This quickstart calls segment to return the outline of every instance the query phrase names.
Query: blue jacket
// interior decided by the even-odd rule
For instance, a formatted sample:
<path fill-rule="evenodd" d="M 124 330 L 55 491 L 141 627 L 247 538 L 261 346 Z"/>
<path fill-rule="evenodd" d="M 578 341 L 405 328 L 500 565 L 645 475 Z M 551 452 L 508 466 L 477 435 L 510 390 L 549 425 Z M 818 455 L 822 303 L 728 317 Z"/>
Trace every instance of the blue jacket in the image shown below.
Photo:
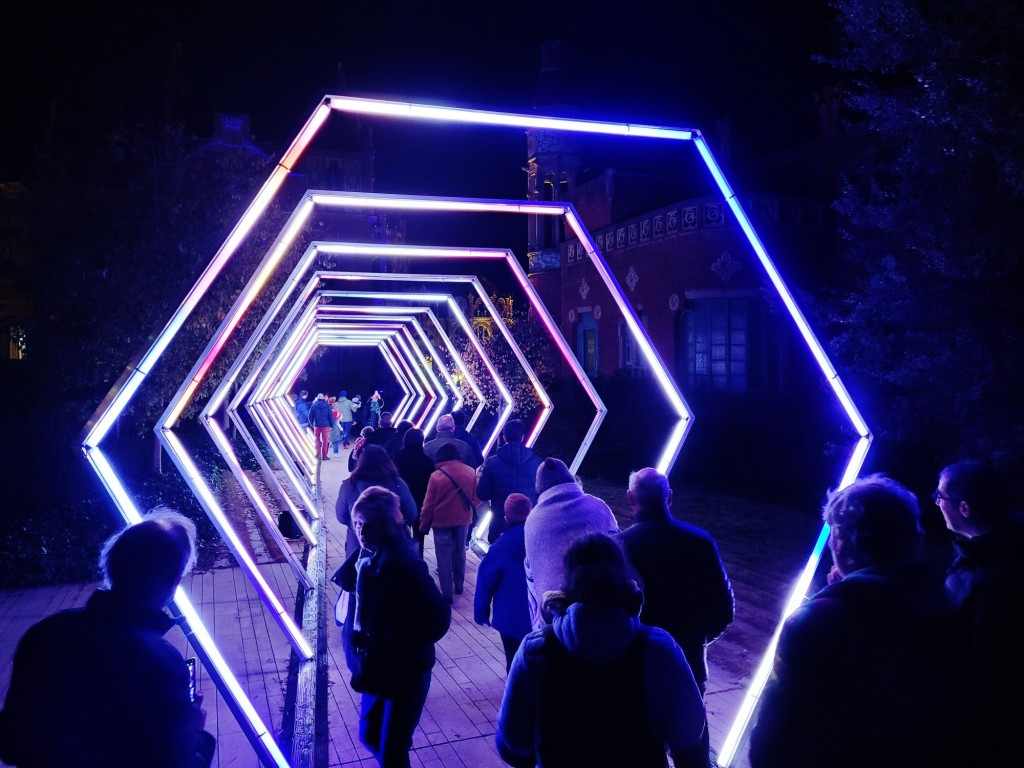
<path fill-rule="evenodd" d="M 485 461 L 478 483 L 477 494 L 480 499 L 490 501 L 493 514 L 499 517 L 503 515 L 505 500 L 510 493 L 521 493 L 527 496 L 533 505 L 537 502 L 536 483 L 536 473 L 543 459 L 521 443 L 504 445 L 492 456 Z"/>
<path fill-rule="evenodd" d="M 532 630 L 524 565 L 525 552 L 524 525 L 519 523 L 507 528 L 491 546 L 479 565 L 474 603 L 474 621 L 481 625 L 489 624 L 503 636 L 521 638 Z"/>
<path fill-rule="evenodd" d="M 309 425 L 309 414 L 312 403 L 308 400 L 302 399 L 301 397 L 296 400 L 294 408 L 296 418 L 300 425 L 304 427 Z"/>
<path fill-rule="evenodd" d="M 638 618 L 619 608 L 605 608 L 575 603 L 553 621 L 553 635 L 573 660 L 593 665 L 592 684 L 559 693 L 562 700 L 575 698 L 591 707 L 594 701 L 614 694 L 604 683 L 600 670 L 603 665 L 614 665 L 633 645 L 642 631 L 647 633 L 638 686 L 643 701 L 607 701 L 608 706 L 644 711 L 648 733 L 640 734 L 621 727 L 582 731 L 567 725 L 541 733 L 543 703 L 550 693 L 544 687 L 550 655 L 545 649 L 545 629 L 533 631 L 525 637 L 511 666 L 497 720 L 496 743 L 500 756 L 512 766 L 543 766 L 541 750 L 558 751 L 551 743 L 557 740 L 578 747 L 589 743 L 612 754 L 634 745 L 636 754 L 649 753 L 652 744 L 661 748 L 659 765 L 666 765 L 663 752 L 666 745 L 678 765 L 683 751 L 697 743 L 704 729 L 705 713 L 702 699 L 681 649 L 663 629 L 643 627 Z M 639 768 L 653 763 L 646 761 L 632 764 Z"/>
<path fill-rule="evenodd" d="M 325 399 L 316 399 L 309 408 L 308 420 L 311 427 L 330 427 L 335 426 L 336 422 L 330 405 Z"/>

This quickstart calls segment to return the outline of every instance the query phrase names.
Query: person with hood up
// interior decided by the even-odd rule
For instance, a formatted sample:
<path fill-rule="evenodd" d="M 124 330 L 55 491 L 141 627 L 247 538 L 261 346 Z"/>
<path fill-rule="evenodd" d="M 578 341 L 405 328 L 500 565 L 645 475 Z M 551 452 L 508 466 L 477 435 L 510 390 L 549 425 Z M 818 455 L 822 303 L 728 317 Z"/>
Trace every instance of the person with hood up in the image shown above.
<path fill-rule="evenodd" d="M 477 486 L 477 494 L 481 501 L 490 501 L 492 512 L 487 538 L 489 544 L 494 544 L 506 526 L 503 512 L 506 498 L 513 493 L 520 493 L 526 496 L 532 505 L 537 502 L 536 477 L 542 458 L 524 445 L 525 425 L 522 420 L 512 419 L 505 424 L 502 433 L 504 443 L 495 454 L 484 462 Z"/>
<path fill-rule="evenodd" d="M 507 497 L 504 505 L 505 531 L 483 557 L 478 568 L 474 605 L 474 622 L 482 626 L 490 626 L 499 632 L 506 658 L 506 672 L 510 669 L 512 661 L 525 635 L 532 630 L 523 562 L 525 557 L 524 524 L 531 509 L 530 499 L 521 493 L 512 493 Z"/>
<path fill-rule="evenodd" d="M 564 766 L 659 768 L 667 767 L 666 750 L 675 756 L 699 741 L 704 728 L 704 705 L 683 652 L 666 631 L 641 624 L 642 593 L 627 576 L 624 554 L 612 538 L 599 532 L 576 540 L 565 555 L 565 590 L 545 594 L 545 607 L 554 615 L 553 624 L 526 635 L 511 666 L 497 720 L 496 745 L 501 758 L 516 768 L 557 768 Z"/>
<path fill-rule="evenodd" d="M 539 629 L 551 621 L 542 610 L 543 592 L 559 589 L 565 582 L 565 554 L 575 540 L 592 533 L 618 533 L 618 524 L 610 508 L 603 500 L 584 492 L 577 479 L 560 459 L 548 457 L 541 462 L 536 478 L 537 501 L 525 524 L 525 569 L 533 629 Z"/>

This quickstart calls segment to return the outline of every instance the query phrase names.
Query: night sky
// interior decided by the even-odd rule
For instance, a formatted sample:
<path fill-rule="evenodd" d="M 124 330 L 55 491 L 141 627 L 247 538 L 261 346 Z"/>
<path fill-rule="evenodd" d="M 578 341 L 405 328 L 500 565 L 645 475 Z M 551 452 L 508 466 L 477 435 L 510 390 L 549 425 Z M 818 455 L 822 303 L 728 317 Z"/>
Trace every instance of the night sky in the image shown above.
<path fill-rule="evenodd" d="M 637 2 L 484 3 L 459 0 L 432 3 L 299 0 L 288 2 L 174 2 L 128 3 L 52 5 L 28 2 L 7 10 L 1 32 L 3 58 L 0 181 L 8 181 L 24 171 L 51 124 L 59 135 L 89 141 L 99 140 L 118 124 L 155 120 L 168 113 L 180 117 L 193 135 L 210 135 L 214 111 L 250 115 L 255 140 L 282 150 L 323 94 L 343 91 L 337 72 L 343 65 L 345 91 L 459 105 L 520 111 L 532 109 L 542 41 L 559 37 L 568 43 L 578 105 L 590 117 L 701 128 L 709 134 L 716 118 L 731 116 L 738 134 L 771 136 L 798 115 L 813 129 L 812 90 L 833 78 L 825 68 L 811 62 L 812 55 L 830 51 L 825 0 L 806 1 L 689 3 Z"/>

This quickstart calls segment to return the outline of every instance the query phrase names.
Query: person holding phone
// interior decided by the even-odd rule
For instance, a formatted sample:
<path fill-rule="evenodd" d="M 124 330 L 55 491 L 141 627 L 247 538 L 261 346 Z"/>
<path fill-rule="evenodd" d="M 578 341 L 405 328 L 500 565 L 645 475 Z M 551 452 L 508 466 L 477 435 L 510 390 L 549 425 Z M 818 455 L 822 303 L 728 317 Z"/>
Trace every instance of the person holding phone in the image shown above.
<path fill-rule="evenodd" d="M 163 637 L 176 623 L 163 609 L 169 604 L 180 581 L 196 562 L 195 525 L 176 511 L 159 508 L 113 536 L 103 547 L 99 563 L 106 583 L 94 592 L 83 608 L 62 611 L 33 625 L 19 641 L 4 709 L 0 713 L 0 758 L 9 765 L 51 768 L 71 766 L 117 768 L 209 768 L 215 749 L 215 738 L 204 730 L 205 716 L 200 695 L 191 696 L 188 665 L 180 652 Z"/>

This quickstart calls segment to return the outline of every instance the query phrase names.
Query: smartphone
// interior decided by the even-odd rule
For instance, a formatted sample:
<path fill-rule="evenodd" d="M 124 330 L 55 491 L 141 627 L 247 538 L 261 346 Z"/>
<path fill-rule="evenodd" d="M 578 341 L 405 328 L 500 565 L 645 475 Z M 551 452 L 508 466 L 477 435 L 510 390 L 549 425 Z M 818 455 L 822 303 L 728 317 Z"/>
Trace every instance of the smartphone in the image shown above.
<path fill-rule="evenodd" d="M 196 692 L 196 682 L 197 678 L 196 665 L 196 658 L 187 658 L 186 663 L 188 670 L 188 684 L 189 698 L 191 702 L 195 702 Z"/>

